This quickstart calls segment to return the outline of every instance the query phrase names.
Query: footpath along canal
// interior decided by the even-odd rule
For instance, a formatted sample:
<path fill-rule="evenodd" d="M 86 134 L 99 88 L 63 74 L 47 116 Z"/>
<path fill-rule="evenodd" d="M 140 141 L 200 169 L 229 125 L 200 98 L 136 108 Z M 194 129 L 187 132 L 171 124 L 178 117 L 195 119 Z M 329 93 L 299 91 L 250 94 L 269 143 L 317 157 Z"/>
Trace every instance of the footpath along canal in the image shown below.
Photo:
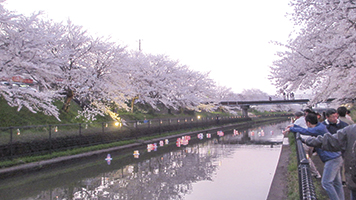
<path fill-rule="evenodd" d="M 231 127 L 217 131 L 204 131 L 200 133 L 187 133 L 167 139 L 162 138 L 155 141 L 145 141 L 139 146 L 129 145 L 121 149 L 110 149 L 73 156 L 69 162 L 67 158 L 57 158 L 57 161 L 44 161 L 0 170 L 0 199 L 89 199 L 93 198 L 110 199 L 234 199 L 237 195 L 241 199 L 266 199 L 270 188 L 282 149 L 283 134 L 281 132 L 288 122 L 245 128 L 235 128 Z M 42 170 L 28 171 L 35 168 Z"/>

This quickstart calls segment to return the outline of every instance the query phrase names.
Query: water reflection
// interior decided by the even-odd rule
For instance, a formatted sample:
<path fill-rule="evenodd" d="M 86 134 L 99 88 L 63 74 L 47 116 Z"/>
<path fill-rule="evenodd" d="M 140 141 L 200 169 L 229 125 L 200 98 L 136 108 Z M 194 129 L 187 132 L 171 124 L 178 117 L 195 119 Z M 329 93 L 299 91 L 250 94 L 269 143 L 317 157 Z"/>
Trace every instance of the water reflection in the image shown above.
<path fill-rule="evenodd" d="M 280 144 L 273 148 L 268 145 L 246 145 L 254 142 L 259 143 L 271 142 L 275 144 L 282 142 L 281 129 L 285 127 L 285 123 L 244 130 L 223 130 L 213 133 L 202 133 L 204 137 L 197 135 L 179 137 L 175 142 L 165 140 L 157 144 L 150 144 L 139 149 L 116 152 L 112 152 L 108 155 L 100 155 L 94 158 L 76 162 L 72 165 L 41 172 L 19 177 L 15 177 L 0 181 L 0 199 L 166 199 L 213 199 L 219 197 L 225 197 L 219 199 L 228 199 L 235 198 L 238 194 L 242 200 L 244 195 L 253 196 L 250 192 L 255 193 L 263 188 L 267 188 L 267 193 L 278 159 Z M 243 188 L 248 185 L 249 189 L 238 190 Z M 267 173 L 267 178 L 263 175 Z"/>

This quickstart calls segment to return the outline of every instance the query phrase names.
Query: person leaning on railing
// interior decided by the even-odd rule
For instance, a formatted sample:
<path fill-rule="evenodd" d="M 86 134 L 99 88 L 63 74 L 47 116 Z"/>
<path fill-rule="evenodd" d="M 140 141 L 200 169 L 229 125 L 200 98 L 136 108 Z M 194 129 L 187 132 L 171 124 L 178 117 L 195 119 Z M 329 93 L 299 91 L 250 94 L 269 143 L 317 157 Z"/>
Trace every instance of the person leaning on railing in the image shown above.
<path fill-rule="evenodd" d="M 310 146 L 320 148 L 324 150 L 331 151 L 342 151 L 343 153 L 345 169 L 346 184 L 351 193 L 351 199 L 356 200 L 356 124 L 354 124 L 337 131 L 335 134 L 326 133 L 322 136 L 307 138 L 308 139 L 298 138 L 304 143 Z"/>
<path fill-rule="evenodd" d="M 320 149 L 321 148 L 315 148 L 320 158 L 324 164 L 323 175 L 321 180 L 322 186 L 325 190 L 331 200 L 344 200 L 344 193 L 341 178 L 340 168 L 341 168 L 343 161 L 341 156 L 341 152 L 332 152 Z M 301 127 L 296 125 L 289 125 L 285 131 L 289 131 L 297 133 L 298 132 L 301 134 L 314 136 L 323 135 L 328 132 L 325 125 L 319 122 L 315 113 L 310 113 L 306 115 L 305 120 L 308 127 L 307 129 Z"/>

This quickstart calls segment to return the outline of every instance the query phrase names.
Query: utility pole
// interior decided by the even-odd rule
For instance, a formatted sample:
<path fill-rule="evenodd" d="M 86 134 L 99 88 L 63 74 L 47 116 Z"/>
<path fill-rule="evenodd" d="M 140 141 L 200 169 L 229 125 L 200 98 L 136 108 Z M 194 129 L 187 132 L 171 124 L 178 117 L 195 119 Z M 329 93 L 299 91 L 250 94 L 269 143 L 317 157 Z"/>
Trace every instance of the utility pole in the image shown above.
<path fill-rule="evenodd" d="M 141 39 L 139 39 L 139 51 L 141 51 Z"/>

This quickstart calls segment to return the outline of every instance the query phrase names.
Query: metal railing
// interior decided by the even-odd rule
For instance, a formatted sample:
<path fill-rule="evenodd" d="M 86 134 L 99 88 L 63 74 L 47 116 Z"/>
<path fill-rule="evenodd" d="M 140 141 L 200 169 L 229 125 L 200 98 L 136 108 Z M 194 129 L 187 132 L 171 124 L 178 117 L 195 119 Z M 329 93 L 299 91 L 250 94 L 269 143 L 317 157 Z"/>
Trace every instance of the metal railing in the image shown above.
<path fill-rule="evenodd" d="M 56 151 L 71 149 L 75 148 L 126 140 L 147 136 L 158 135 L 167 132 L 193 128 L 198 127 L 206 127 L 248 121 L 252 118 L 243 118 L 236 116 L 222 116 L 218 118 L 216 117 L 207 117 L 199 118 L 195 117 L 185 118 L 163 119 L 136 120 L 124 121 L 121 124 L 115 121 L 96 123 L 59 124 L 27 126 L 7 127 L 0 127 L 0 159 L 11 159 L 15 157 L 22 156 L 49 153 Z"/>
<path fill-rule="evenodd" d="M 298 166 L 299 189 L 300 195 L 300 199 L 303 200 L 313 200 L 317 199 L 316 196 L 315 189 L 312 181 L 312 177 L 311 175 L 309 161 L 304 150 L 302 141 L 298 138 L 300 138 L 300 133 L 295 133 L 295 139 L 297 156 Z"/>

